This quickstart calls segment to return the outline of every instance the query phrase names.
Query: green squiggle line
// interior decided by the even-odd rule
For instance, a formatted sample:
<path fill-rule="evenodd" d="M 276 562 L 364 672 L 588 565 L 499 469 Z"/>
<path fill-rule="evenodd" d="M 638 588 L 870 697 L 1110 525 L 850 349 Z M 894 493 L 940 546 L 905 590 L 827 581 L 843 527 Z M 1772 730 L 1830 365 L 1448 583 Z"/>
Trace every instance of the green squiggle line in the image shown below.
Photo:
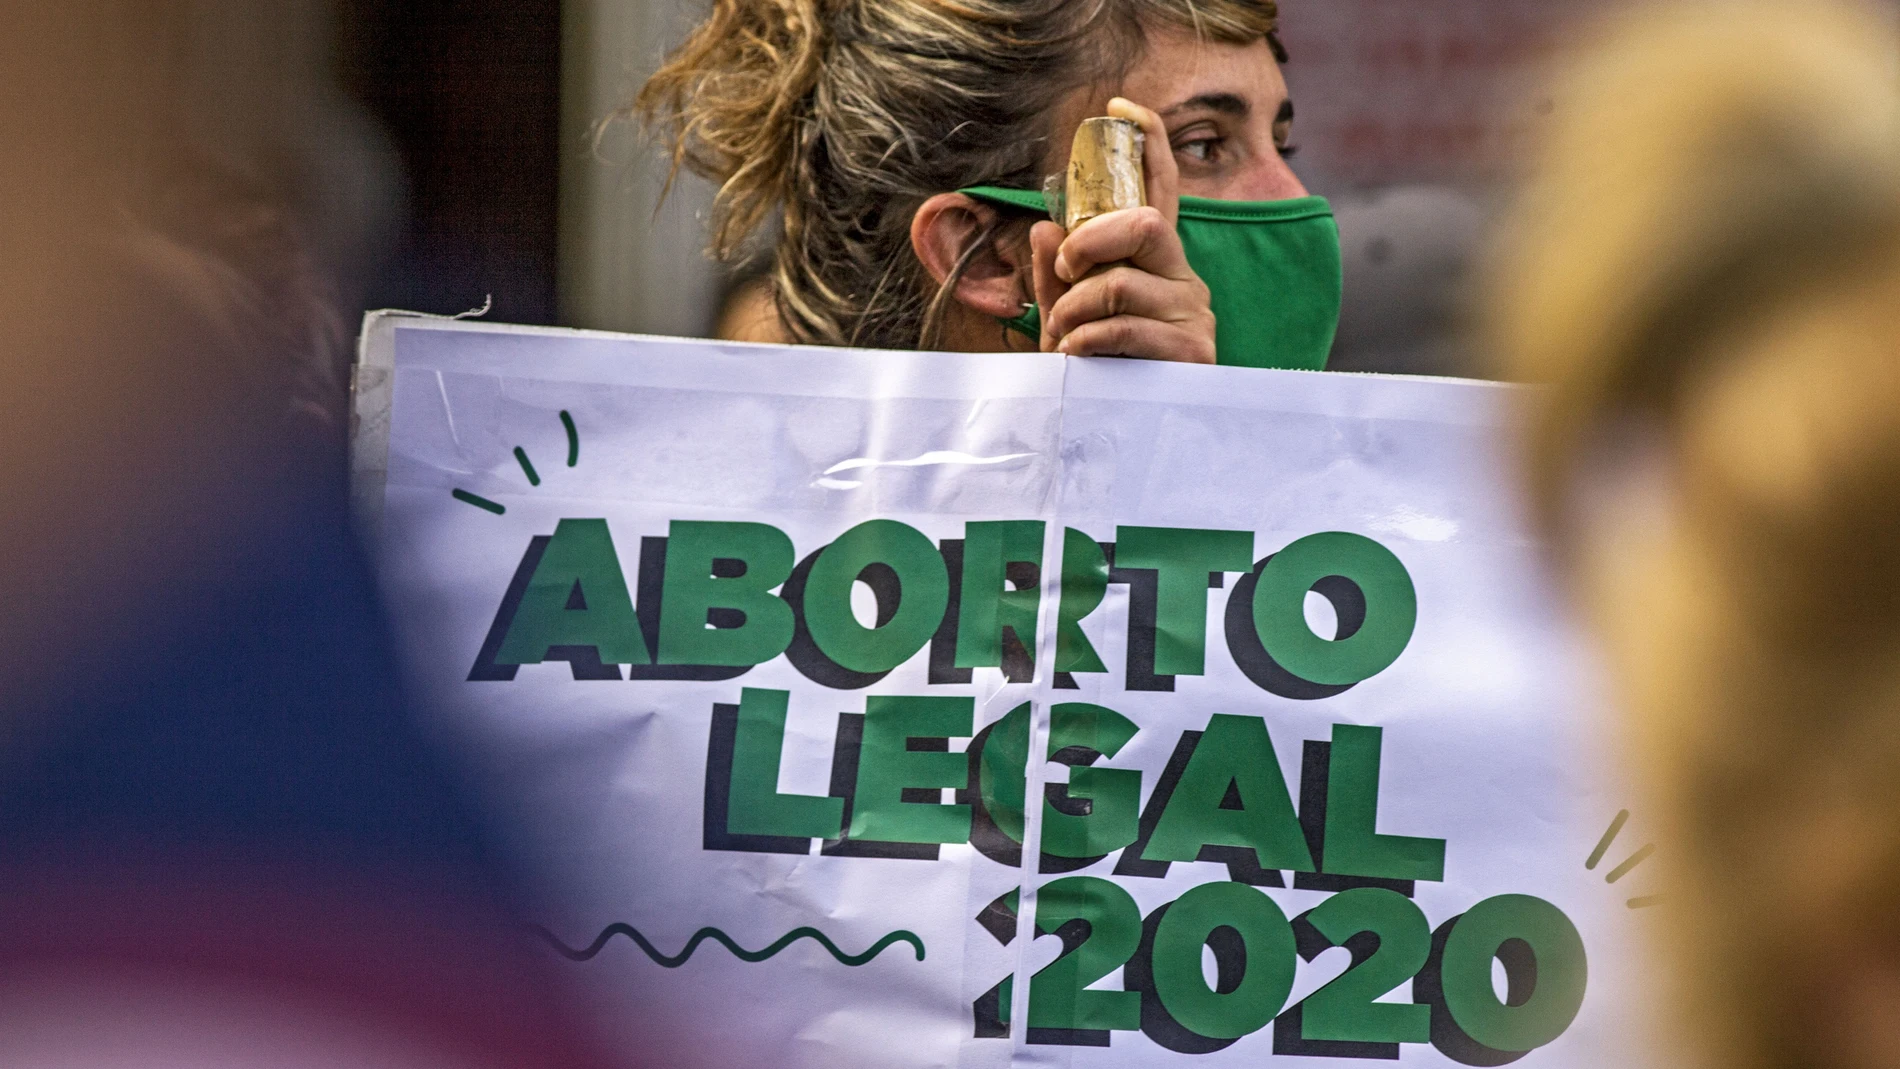
<path fill-rule="evenodd" d="M 622 935 L 631 939 L 656 963 L 665 968 L 678 968 L 689 960 L 702 942 L 712 939 L 721 943 L 736 957 L 748 963 L 758 963 L 773 957 L 798 940 L 808 938 L 820 943 L 834 958 L 847 967 L 857 967 L 867 964 L 896 942 L 906 942 L 914 948 L 917 962 L 925 960 L 925 947 L 921 939 L 912 932 L 901 930 L 889 933 L 860 955 L 847 955 L 825 934 L 812 927 L 802 927 L 788 933 L 762 951 L 754 952 L 745 950 L 723 931 L 714 927 L 705 927 L 696 932 L 677 956 L 668 956 L 660 951 L 636 929 L 624 923 L 615 923 L 604 929 L 591 945 L 583 949 L 575 949 L 568 946 L 546 928 L 535 925 L 535 931 L 565 957 L 576 962 L 590 961 L 600 953 L 613 936 Z"/>

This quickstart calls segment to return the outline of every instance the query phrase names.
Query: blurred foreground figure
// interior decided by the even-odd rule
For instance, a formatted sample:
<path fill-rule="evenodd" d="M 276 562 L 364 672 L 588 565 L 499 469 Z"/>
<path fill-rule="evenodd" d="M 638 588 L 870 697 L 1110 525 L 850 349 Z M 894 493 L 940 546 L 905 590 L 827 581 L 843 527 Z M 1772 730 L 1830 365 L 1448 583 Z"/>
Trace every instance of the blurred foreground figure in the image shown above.
<path fill-rule="evenodd" d="M 1659 827 L 1676 886 L 1652 919 L 1673 963 L 1679 1011 L 1660 1018 L 1694 1064 L 1725 1069 L 1900 1066 L 1900 86 L 1891 22 L 1855 7 L 1806 3 L 1735 3 L 1654 9 L 1628 17 L 1561 82 L 1555 131 L 1492 276 L 1494 342 L 1517 378 L 1553 383 L 1528 440 L 1536 498 L 1613 670 L 1644 789 L 1641 814 Z"/>
<path fill-rule="evenodd" d="M 520 938 L 524 889 L 501 864 L 501 843 L 446 753 L 410 714 L 344 509 L 347 324 L 332 293 L 365 249 L 359 224 L 377 186 L 364 139 L 323 78 L 324 12 L 311 3 L 234 0 L 0 0 L 0 405 L 0 501 L 0 654 L 6 669 L 0 739 L 0 1066 L 589 1066 L 544 974 L 547 958 Z"/>

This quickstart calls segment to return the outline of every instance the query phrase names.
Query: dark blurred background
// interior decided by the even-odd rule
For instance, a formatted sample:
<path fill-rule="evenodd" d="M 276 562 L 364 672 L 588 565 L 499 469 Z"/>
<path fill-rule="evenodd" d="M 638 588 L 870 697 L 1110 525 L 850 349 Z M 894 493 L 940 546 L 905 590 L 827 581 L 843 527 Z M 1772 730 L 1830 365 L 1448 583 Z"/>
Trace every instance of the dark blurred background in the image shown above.
<path fill-rule="evenodd" d="M 662 171 L 627 127 L 596 128 L 624 102 L 704 4 L 678 0 L 340 0 L 339 62 L 345 82 L 386 134 L 390 154 L 406 176 L 395 202 L 400 234 L 390 258 L 366 281 L 366 305 L 455 314 L 494 298 L 492 320 L 658 333 L 705 334 L 711 327 L 725 277 L 698 252 L 707 189 L 690 180 L 656 213 Z M 1298 103 L 1296 168 L 1314 191 L 1333 198 L 1340 217 L 1347 269 L 1346 307 L 1333 367 L 1344 370 L 1463 374 L 1473 371 L 1458 337 L 1465 272 L 1525 133 L 1548 108 L 1534 93 L 1536 66 L 1580 15 L 1577 4 L 1546 0 L 1281 0 L 1285 37 L 1294 57 L 1287 71 Z"/>
<path fill-rule="evenodd" d="M 479 304 L 492 292 L 495 319 L 546 325 L 558 322 L 557 302 L 561 105 L 561 0 L 340 0 L 338 15 L 338 66 L 342 82 L 382 127 L 404 175 L 398 196 L 402 232 L 368 288 L 367 306 L 455 313 Z"/>

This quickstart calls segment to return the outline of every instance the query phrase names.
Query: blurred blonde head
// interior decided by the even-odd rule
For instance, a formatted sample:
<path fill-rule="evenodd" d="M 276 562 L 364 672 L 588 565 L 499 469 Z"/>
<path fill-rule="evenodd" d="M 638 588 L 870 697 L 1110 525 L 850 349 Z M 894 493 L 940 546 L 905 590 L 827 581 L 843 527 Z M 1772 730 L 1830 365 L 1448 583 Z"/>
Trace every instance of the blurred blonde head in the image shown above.
<path fill-rule="evenodd" d="M 1557 109 L 1540 162 L 1493 264 L 1489 327 L 1510 376 L 1550 384 L 1526 437 L 1534 500 L 1610 660 L 1650 820 L 1659 823 L 1675 866 L 1674 893 L 1655 919 L 1675 969 L 1683 1038 L 1702 1064 L 1727 1068 L 1900 1065 L 1900 62 L 1890 21 L 1847 4 L 1733 2 L 1653 7 L 1622 16 L 1558 83 Z"/>

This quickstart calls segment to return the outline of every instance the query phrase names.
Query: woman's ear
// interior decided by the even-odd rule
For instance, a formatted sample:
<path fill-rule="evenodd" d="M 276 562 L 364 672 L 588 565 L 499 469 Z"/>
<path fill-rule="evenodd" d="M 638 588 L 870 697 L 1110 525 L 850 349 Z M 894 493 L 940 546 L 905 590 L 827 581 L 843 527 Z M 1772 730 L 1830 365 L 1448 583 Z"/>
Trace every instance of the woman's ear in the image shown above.
<path fill-rule="evenodd" d="M 1001 240 L 996 228 L 1002 217 L 995 208 L 958 192 L 934 195 L 921 205 L 912 220 L 911 241 L 915 254 L 939 286 L 949 279 L 965 256 L 970 256 L 953 294 L 958 303 L 992 318 L 1007 319 L 1021 315 L 1027 296 L 1023 279 L 1028 275 L 1027 243 Z M 991 238 L 971 255 L 972 245 L 988 231 Z"/>

